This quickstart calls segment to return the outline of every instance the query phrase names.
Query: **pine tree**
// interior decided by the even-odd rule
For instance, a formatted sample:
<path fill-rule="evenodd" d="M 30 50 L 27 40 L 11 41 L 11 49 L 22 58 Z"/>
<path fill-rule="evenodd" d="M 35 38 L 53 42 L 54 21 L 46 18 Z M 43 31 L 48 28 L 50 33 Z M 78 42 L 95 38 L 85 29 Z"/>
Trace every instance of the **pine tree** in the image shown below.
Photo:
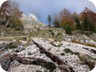
<path fill-rule="evenodd" d="M 81 27 L 80 21 L 78 17 L 75 17 L 76 29 L 79 29 L 80 31 Z"/>
<path fill-rule="evenodd" d="M 50 15 L 49 14 L 47 20 L 49 24 L 49 26 L 51 26 L 52 19 Z"/>
<path fill-rule="evenodd" d="M 66 24 L 65 27 L 65 32 L 68 34 L 72 34 L 72 30 L 69 24 Z"/>

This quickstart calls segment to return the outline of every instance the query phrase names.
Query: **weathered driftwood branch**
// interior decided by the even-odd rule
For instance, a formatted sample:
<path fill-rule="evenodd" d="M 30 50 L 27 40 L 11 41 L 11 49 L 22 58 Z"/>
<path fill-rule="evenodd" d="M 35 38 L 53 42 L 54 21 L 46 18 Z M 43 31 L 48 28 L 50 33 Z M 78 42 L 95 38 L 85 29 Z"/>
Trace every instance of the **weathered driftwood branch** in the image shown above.
<path fill-rule="evenodd" d="M 15 55 L 12 55 L 11 59 L 12 57 L 12 60 L 15 60 L 19 62 L 19 63 L 26 64 L 32 64 L 39 65 L 43 63 L 46 63 L 47 61 L 43 59 L 38 58 L 26 57 L 19 57 Z"/>
<path fill-rule="evenodd" d="M 30 65 L 28 64 L 40 65 L 44 67 L 45 64 L 49 64 L 47 63 L 49 62 L 43 59 L 38 58 L 26 57 L 20 57 L 15 54 L 11 55 L 13 54 L 9 54 L 5 55 L 1 62 L 1 65 L 4 70 L 8 71 L 9 67 L 11 62 L 15 60 L 16 61 L 17 61 L 22 64 L 27 64 Z M 54 63 L 50 63 L 53 65 L 53 68 L 57 68 L 56 67 Z M 46 67 L 45 66 L 45 68 L 46 68 Z"/>
<path fill-rule="evenodd" d="M 63 61 L 53 54 L 49 52 L 46 50 L 44 49 L 46 48 L 44 48 L 40 45 L 34 41 L 33 42 L 40 50 L 42 52 L 45 54 L 46 54 L 47 58 L 48 56 L 52 61 L 56 63 L 62 71 L 63 72 L 73 72 L 75 71 L 71 68 L 73 67 L 70 67 L 67 63 L 63 62 Z"/>

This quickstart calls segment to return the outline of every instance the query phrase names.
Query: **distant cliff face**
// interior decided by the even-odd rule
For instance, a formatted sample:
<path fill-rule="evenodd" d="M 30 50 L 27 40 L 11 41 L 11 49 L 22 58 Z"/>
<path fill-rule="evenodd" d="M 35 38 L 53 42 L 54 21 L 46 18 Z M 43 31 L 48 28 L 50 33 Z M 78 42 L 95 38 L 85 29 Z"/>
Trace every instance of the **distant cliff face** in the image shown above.
<path fill-rule="evenodd" d="M 9 13 L 10 11 L 8 7 L 10 6 L 9 1 L 6 1 L 1 5 L 0 10 L 0 23 L 2 24 L 6 24 L 8 20 L 8 17 L 11 15 Z"/>
<path fill-rule="evenodd" d="M 33 14 L 29 14 L 28 16 L 24 14 L 22 14 L 21 20 L 23 24 L 25 29 L 34 29 L 46 26 L 45 24 L 39 21 L 37 17 Z"/>
<path fill-rule="evenodd" d="M 9 7 L 10 6 L 10 2 L 9 1 L 5 1 L 1 6 L 0 11 L 0 15 L 1 15 L 5 14 L 3 13 L 8 14 L 9 10 L 8 6 Z"/>
<path fill-rule="evenodd" d="M 35 15 L 31 14 L 28 15 L 30 16 L 27 16 L 23 14 L 21 19 L 23 20 L 27 20 L 29 22 L 34 21 L 38 21 L 38 19 Z"/>
<path fill-rule="evenodd" d="M 7 0 L 9 1 L 6 1 L 1 5 L 0 10 L 0 25 L 5 25 L 7 27 L 12 27 L 17 28 L 17 26 L 15 25 L 20 24 L 18 26 L 23 24 L 21 23 L 20 18 L 22 17 L 22 13 L 19 9 L 18 5 L 15 1 L 11 0 Z"/>
<path fill-rule="evenodd" d="M 9 6 L 9 1 L 6 1 L 2 3 L 1 8 L 2 9 L 5 7 Z"/>

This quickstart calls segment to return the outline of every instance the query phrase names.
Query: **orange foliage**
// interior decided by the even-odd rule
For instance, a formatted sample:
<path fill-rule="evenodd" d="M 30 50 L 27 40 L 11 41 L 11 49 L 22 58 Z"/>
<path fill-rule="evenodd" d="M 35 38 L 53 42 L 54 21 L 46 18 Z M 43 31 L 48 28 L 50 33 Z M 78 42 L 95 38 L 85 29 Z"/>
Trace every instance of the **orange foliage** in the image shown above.
<path fill-rule="evenodd" d="M 63 27 L 67 24 L 69 24 L 70 25 L 73 30 L 75 26 L 74 23 L 74 19 L 71 13 L 69 13 L 71 12 L 66 9 L 64 9 L 64 10 L 60 12 L 61 22 L 61 26 Z"/>
<path fill-rule="evenodd" d="M 86 17 L 90 20 L 91 20 L 92 23 L 91 23 L 96 31 L 96 13 L 87 8 L 85 8 L 85 10 L 80 14 L 81 20 L 82 21 L 84 21 L 84 17 L 85 19 Z"/>

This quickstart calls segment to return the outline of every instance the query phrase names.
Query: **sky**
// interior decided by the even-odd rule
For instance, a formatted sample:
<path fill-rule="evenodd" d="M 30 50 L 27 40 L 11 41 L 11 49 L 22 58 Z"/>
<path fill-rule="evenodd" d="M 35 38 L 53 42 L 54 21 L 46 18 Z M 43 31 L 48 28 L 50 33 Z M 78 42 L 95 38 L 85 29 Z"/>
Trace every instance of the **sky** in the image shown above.
<path fill-rule="evenodd" d="M 49 15 L 53 16 L 57 14 L 65 8 L 71 11 L 71 12 L 75 12 L 79 13 L 83 11 L 85 7 L 87 7 L 94 11 L 96 11 L 95 5 L 91 2 L 88 0 L 15 0 L 19 5 L 20 9 L 25 13 L 23 14 L 29 15 L 27 14 L 31 13 L 37 16 L 40 21 L 43 22 L 47 23 L 47 19 L 48 15 Z"/>

